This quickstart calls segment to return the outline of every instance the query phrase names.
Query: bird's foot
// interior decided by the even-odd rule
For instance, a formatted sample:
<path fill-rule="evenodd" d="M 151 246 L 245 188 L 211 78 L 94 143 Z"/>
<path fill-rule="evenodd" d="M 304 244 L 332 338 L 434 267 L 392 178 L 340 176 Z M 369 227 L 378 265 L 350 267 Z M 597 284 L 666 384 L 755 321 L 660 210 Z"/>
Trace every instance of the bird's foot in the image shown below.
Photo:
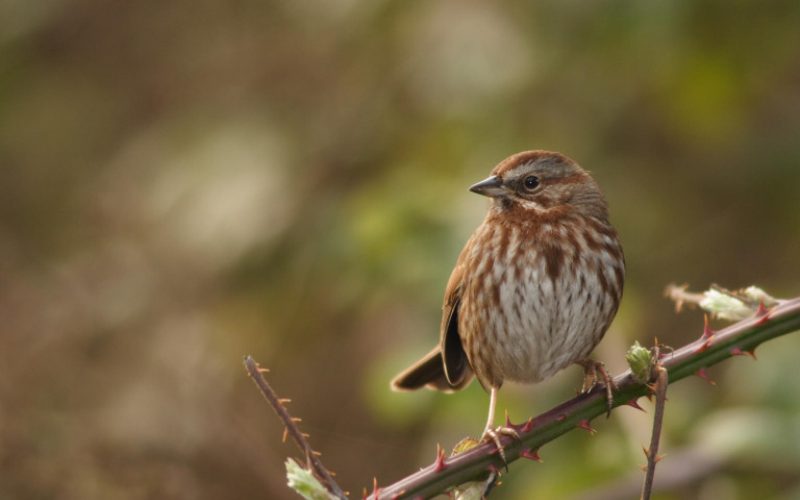
<path fill-rule="evenodd" d="M 581 393 L 587 393 L 593 389 L 601 380 L 606 391 L 607 413 L 609 417 L 613 406 L 614 392 L 617 388 L 602 362 L 596 361 L 588 358 L 577 362 L 584 370 L 584 378 Z"/>
<path fill-rule="evenodd" d="M 502 426 L 495 428 L 486 428 L 482 436 L 481 441 L 492 442 L 494 443 L 503 462 L 507 466 L 508 463 L 506 458 L 504 446 L 502 444 L 500 437 L 503 436 L 508 436 L 518 440 L 520 439 L 519 433 L 514 428 L 507 426 Z"/>

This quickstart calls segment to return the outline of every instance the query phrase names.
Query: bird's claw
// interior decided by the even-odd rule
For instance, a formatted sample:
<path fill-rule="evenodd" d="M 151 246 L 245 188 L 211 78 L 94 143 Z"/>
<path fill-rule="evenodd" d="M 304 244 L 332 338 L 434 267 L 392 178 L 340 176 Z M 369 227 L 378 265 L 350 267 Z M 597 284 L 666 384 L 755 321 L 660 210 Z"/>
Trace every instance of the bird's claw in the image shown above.
<path fill-rule="evenodd" d="M 581 389 L 581 393 L 588 393 L 602 380 L 603 385 L 606 393 L 607 411 L 607 416 L 609 416 L 613 406 L 614 392 L 617 388 L 602 362 L 587 359 L 577 362 L 584 368 L 584 381 Z"/>
<path fill-rule="evenodd" d="M 517 440 L 521 439 L 519 433 L 514 428 L 506 426 L 501 426 L 494 429 L 489 428 L 485 429 L 481 440 L 494 443 L 502 460 L 508 470 L 508 462 L 505 454 L 505 450 L 500 439 L 500 436 L 508 436 Z"/>

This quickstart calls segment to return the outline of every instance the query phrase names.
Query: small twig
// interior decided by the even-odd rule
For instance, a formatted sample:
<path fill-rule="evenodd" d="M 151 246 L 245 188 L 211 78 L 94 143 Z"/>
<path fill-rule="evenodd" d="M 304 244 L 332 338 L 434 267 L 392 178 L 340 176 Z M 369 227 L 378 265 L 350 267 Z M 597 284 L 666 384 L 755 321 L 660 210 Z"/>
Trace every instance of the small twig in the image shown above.
<path fill-rule="evenodd" d="M 331 474 L 324 466 L 318 457 L 318 453 L 312 449 L 304 433 L 299 428 L 297 424 L 301 419 L 291 416 L 283 404 L 287 400 L 279 398 L 263 376 L 263 371 L 251 356 L 246 356 L 244 362 L 246 370 L 270 405 L 284 424 L 286 432 L 292 439 L 306 458 L 307 466 L 320 479 L 331 494 L 342 500 L 347 500 L 347 497 L 342 489 L 333 478 Z"/>
<path fill-rule="evenodd" d="M 661 459 L 658 455 L 666 398 L 666 393 L 669 379 L 667 370 L 659 363 L 655 367 L 656 375 L 656 380 L 654 384 L 655 406 L 653 425 L 650 446 L 646 451 L 647 461 L 647 465 L 645 478 L 642 489 L 641 500 L 649 500 L 651 496 L 656 464 Z"/>
<path fill-rule="evenodd" d="M 688 292 L 688 284 L 679 285 L 669 284 L 664 291 L 665 296 L 675 303 L 675 309 L 676 313 L 681 312 L 683 306 L 687 304 L 693 307 L 700 303 L 704 297 L 703 293 L 696 293 Z"/>
<path fill-rule="evenodd" d="M 669 284 L 665 290 L 665 296 L 675 303 L 676 312 L 680 312 L 685 304 L 691 307 L 698 306 L 710 313 L 712 317 L 732 321 L 744 319 L 754 312 L 760 312 L 778 305 L 785 304 L 786 300 L 774 298 L 761 289 L 755 286 L 735 290 L 731 290 L 713 283 L 708 290 L 702 293 L 694 293 L 687 291 L 688 285 L 679 285 Z"/>

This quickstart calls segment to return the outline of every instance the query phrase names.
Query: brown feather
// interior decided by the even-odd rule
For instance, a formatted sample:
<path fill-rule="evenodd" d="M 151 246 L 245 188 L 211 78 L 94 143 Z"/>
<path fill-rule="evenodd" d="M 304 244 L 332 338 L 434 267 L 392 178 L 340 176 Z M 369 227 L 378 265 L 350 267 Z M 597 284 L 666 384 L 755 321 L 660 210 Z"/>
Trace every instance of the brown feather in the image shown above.
<path fill-rule="evenodd" d="M 439 348 L 442 354 L 443 369 L 451 388 L 460 389 L 467 385 L 471 378 L 471 372 L 459 332 L 459 316 L 458 312 L 463 288 L 463 280 L 465 268 L 463 263 L 466 259 L 466 254 L 471 245 L 467 244 L 460 254 L 446 286 L 440 328 L 440 339 Z"/>
<path fill-rule="evenodd" d="M 451 385 L 446 377 L 440 348 L 436 347 L 421 359 L 405 370 L 394 378 L 391 383 L 391 388 L 396 391 L 407 391 L 419 389 L 425 387 L 435 390 L 446 392 L 451 392 L 462 388 L 471 378 L 468 366 L 459 384 Z"/>
<path fill-rule="evenodd" d="M 461 388 L 469 379 L 470 370 L 465 351 L 464 351 L 458 328 L 458 312 L 459 304 L 457 301 L 452 308 L 444 329 L 443 345 L 441 347 L 443 366 L 445 375 L 448 382 L 452 388 Z"/>

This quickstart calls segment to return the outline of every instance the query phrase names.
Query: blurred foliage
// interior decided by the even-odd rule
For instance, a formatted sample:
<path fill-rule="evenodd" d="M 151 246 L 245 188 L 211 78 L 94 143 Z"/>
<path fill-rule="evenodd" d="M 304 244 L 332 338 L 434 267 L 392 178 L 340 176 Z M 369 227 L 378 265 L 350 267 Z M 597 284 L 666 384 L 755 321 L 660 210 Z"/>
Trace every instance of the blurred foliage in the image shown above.
<path fill-rule="evenodd" d="M 591 170 L 605 190 L 626 250 L 628 277 L 622 311 L 596 354 L 616 371 L 633 339 L 678 345 L 701 333 L 699 314 L 676 316 L 661 295 L 665 283 L 760 285 L 777 296 L 798 295 L 797 258 L 800 241 L 800 2 L 690 1 L 661 2 L 552 0 L 536 2 L 222 1 L 133 2 L 4 0 L 0 7 L 0 498 L 293 498 L 285 485 L 281 429 L 240 366 L 245 353 L 272 368 L 271 380 L 303 422 L 343 485 L 356 494 L 375 477 L 386 484 L 434 460 L 437 441 L 446 448 L 480 429 L 488 398 L 476 384 L 458 395 L 390 393 L 388 378 L 437 341 L 441 295 L 456 255 L 487 205 L 465 189 L 511 152 L 536 148 L 563 151 Z M 789 336 L 759 350 L 759 363 L 739 358 L 712 372 L 718 387 L 691 380 L 669 389 L 660 498 L 796 498 L 800 489 L 800 388 L 795 370 L 800 339 Z M 623 409 L 596 426 L 598 434 L 573 433 L 542 449 L 544 464 L 515 464 L 496 496 L 506 498 L 616 498 L 637 496 L 650 416 Z M 508 386 L 499 400 L 517 422 L 572 394 L 580 379 L 576 368 L 535 387 Z"/>

